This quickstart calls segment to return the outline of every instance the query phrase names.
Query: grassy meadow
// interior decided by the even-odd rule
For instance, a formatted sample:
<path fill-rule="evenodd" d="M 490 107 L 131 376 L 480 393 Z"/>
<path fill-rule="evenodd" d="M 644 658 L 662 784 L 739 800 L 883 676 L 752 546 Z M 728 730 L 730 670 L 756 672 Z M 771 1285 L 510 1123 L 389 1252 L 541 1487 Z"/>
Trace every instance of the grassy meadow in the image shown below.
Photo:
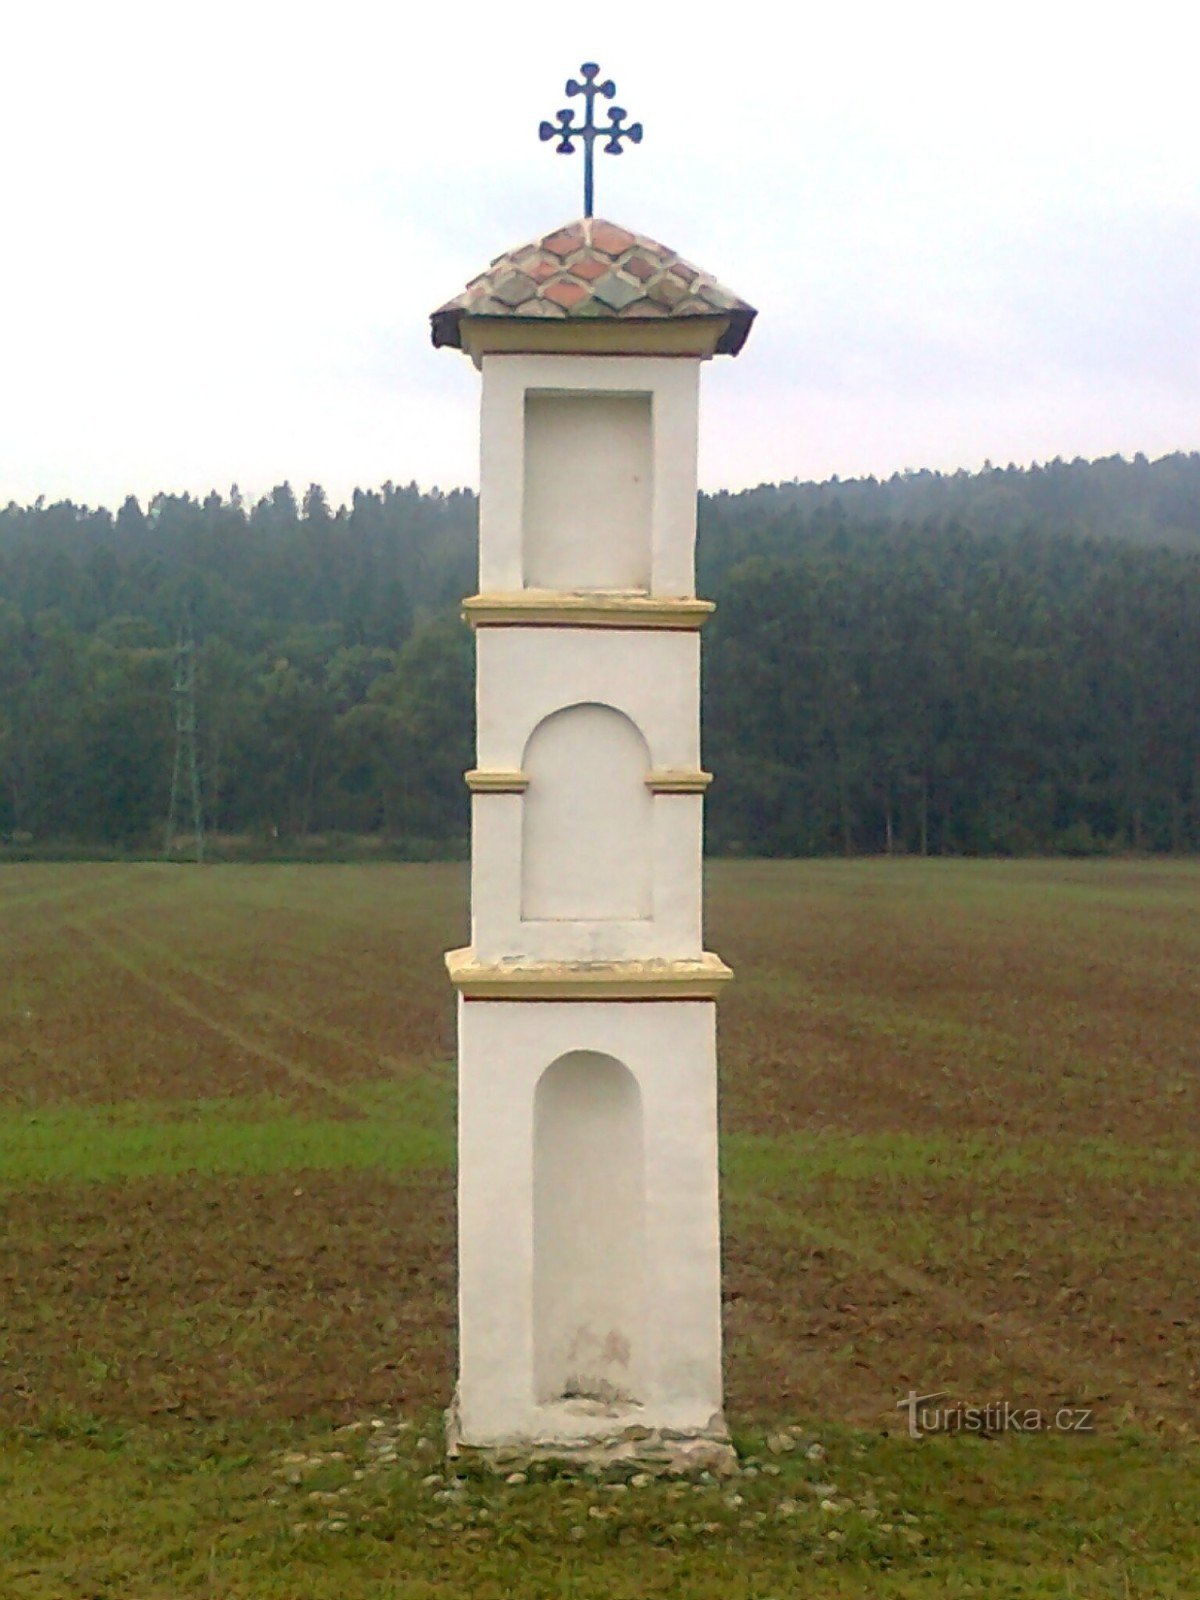
<path fill-rule="evenodd" d="M 727 1402 L 745 1470 L 728 1482 L 650 1483 L 540 1475 L 521 1483 L 447 1475 L 437 1432 L 454 1376 L 453 1006 L 440 952 L 466 940 L 466 874 L 461 866 L 0 865 L 0 1595 L 6 1600 L 397 1600 L 457 1592 L 484 1600 L 980 1596 L 1173 1600 L 1200 1583 L 1200 866 L 1198 862 L 718 862 L 710 868 L 709 941 L 739 975 L 721 1009 Z M 1091 1432 L 908 1437 L 898 1402 L 912 1390 L 970 1404 L 1089 1410 Z"/>

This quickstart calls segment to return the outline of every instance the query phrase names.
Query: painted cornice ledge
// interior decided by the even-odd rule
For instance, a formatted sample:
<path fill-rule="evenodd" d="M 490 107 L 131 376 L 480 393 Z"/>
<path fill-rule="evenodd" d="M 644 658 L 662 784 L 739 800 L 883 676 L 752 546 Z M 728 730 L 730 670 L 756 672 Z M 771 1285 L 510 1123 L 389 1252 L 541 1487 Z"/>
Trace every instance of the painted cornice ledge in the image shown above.
<path fill-rule="evenodd" d="M 465 999 L 534 1000 L 716 1000 L 722 987 L 733 977 L 732 971 L 717 955 L 707 952 L 695 960 L 639 960 L 600 962 L 522 962 L 478 963 L 472 949 L 468 947 L 446 952 L 445 961 L 451 981 Z"/>
<path fill-rule="evenodd" d="M 528 774 L 516 769 L 485 769 L 475 768 L 464 772 L 464 779 L 468 788 L 474 794 L 523 794 L 529 786 Z"/>
<path fill-rule="evenodd" d="M 640 593 L 609 591 L 586 593 L 543 590 L 526 590 L 504 593 L 487 593 L 470 596 L 462 602 L 462 617 L 473 627 L 502 626 L 551 626 L 694 630 L 700 628 L 716 608 L 714 602 L 690 597 L 659 597 Z"/>
<path fill-rule="evenodd" d="M 654 769 L 644 779 L 646 787 L 655 793 L 670 794 L 703 794 L 713 781 L 713 775 L 701 769 Z"/>

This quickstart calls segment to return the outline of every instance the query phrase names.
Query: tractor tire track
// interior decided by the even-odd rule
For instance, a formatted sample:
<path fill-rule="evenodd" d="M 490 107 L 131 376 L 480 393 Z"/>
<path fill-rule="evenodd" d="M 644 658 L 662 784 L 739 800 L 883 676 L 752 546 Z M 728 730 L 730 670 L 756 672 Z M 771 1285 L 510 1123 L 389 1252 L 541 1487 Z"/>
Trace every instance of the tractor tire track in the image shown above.
<path fill-rule="evenodd" d="M 85 904 L 78 909 L 85 911 L 87 901 L 111 888 L 128 881 L 127 869 L 119 869 L 84 884 L 72 883 L 52 889 L 12 895 L 0 895 L 0 918 L 6 918 L 11 914 L 21 914 L 63 906 L 70 910 L 73 902 L 82 900 Z M 3 868 L 0 868 L 0 883 L 3 883 Z"/>
<path fill-rule="evenodd" d="M 367 1114 L 354 1094 L 261 1039 L 211 1014 L 165 980 L 155 977 L 127 951 L 84 923 L 69 919 L 65 925 L 108 960 L 173 1008 L 243 1052 L 258 1058 L 283 1072 L 289 1079 L 336 1102 L 356 1119 L 364 1119 Z"/>
<path fill-rule="evenodd" d="M 925 1306 L 936 1307 L 946 1321 L 992 1340 L 1005 1340 L 1055 1385 L 1064 1382 L 1064 1365 L 1071 1355 L 1062 1343 L 1045 1336 L 1013 1313 L 985 1307 L 931 1275 L 897 1260 L 860 1239 L 854 1239 L 785 1207 L 781 1202 L 761 1194 L 748 1202 L 743 1200 L 739 1208 L 780 1231 L 802 1236 L 819 1248 L 840 1255 L 880 1277 Z M 1130 1375 L 1100 1364 L 1093 1356 L 1086 1357 L 1094 1375 L 1102 1373 L 1109 1388 L 1121 1388 L 1133 1383 Z"/>
<path fill-rule="evenodd" d="M 165 962 L 197 981 L 238 999 L 243 998 L 252 1003 L 255 1011 L 294 1031 L 323 1041 L 402 1077 L 422 1067 L 421 1059 L 396 1055 L 378 1050 L 349 1033 L 312 1021 L 296 1022 L 285 1008 L 272 1001 L 263 990 L 231 982 L 212 973 L 161 942 L 124 923 L 114 922 L 114 931 L 144 948 L 158 960 Z M 365 994 L 378 994 L 362 985 L 354 991 Z"/>
<path fill-rule="evenodd" d="M 284 1009 L 271 1003 L 262 990 L 236 984 L 189 960 L 174 948 L 151 935 L 120 922 L 119 930 L 151 948 L 166 961 L 200 981 L 235 995 L 242 994 L 254 999 L 263 1011 L 275 1014 L 288 1025 L 295 1026 Z M 316 973 L 335 973 L 338 989 L 348 995 L 379 1002 L 381 982 L 369 983 L 347 976 L 337 968 L 332 957 L 322 955 L 310 944 L 299 938 L 287 936 L 273 929 L 269 941 L 272 952 L 285 952 L 299 958 Z M 411 1063 L 411 1059 L 376 1051 L 352 1035 L 326 1029 L 322 1034 L 322 1025 L 305 1024 L 304 1031 L 328 1038 L 332 1042 L 344 1042 L 348 1048 L 368 1053 L 374 1058 L 399 1068 Z M 232 897 L 221 905 L 241 909 L 254 903 L 246 901 L 234 901 Z M 122 906 L 115 909 L 119 912 L 129 908 Z"/>

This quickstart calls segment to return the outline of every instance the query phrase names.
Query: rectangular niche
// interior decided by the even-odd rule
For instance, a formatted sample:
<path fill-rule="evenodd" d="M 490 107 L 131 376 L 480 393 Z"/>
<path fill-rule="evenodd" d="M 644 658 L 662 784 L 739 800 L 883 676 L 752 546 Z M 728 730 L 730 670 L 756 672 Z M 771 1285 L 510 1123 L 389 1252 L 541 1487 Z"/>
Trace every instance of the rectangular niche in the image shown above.
<path fill-rule="evenodd" d="M 653 482 L 651 395 L 528 391 L 525 404 L 525 458 L 523 528 L 524 587 L 563 590 L 650 590 Z"/>

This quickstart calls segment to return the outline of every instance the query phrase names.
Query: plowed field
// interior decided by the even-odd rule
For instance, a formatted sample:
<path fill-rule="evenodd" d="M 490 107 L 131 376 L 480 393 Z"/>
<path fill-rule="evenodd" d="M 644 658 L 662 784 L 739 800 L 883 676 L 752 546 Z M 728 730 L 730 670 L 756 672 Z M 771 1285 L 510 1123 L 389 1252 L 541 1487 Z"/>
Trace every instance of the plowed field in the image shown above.
<path fill-rule="evenodd" d="M 710 871 L 709 943 L 739 975 L 721 1009 L 727 1379 L 730 1420 L 747 1438 L 790 1421 L 850 1439 L 904 1433 L 897 1401 L 912 1389 L 968 1402 L 1088 1407 L 1095 1450 L 1133 1436 L 1194 1466 L 1200 1402 L 1200 866 L 1183 864 L 893 862 L 716 864 Z M 331 1427 L 398 1412 L 431 1419 L 449 1398 L 454 1372 L 453 1006 L 440 952 L 466 941 L 466 876 L 459 866 L 191 867 L 0 867 L 0 1423 L 21 1445 L 113 1427 L 157 1431 Z M 0 1591 L 40 1596 L 111 1593 L 96 1577 L 52 1579 L 38 1557 Z M 287 1588 L 238 1587 L 233 1574 L 202 1594 L 290 1594 Z M 381 1586 L 344 1593 L 425 1593 Z"/>

